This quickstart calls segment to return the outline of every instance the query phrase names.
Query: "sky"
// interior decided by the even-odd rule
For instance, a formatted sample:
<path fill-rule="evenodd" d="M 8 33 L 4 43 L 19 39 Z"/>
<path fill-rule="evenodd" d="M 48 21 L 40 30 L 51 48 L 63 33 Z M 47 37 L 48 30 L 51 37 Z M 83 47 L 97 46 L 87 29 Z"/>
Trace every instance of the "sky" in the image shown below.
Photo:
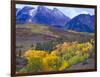
<path fill-rule="evenodd" d="M 94 15 L 95 11 L 94 8 L 84 8 L 70 7 L 66 7 L 52 6 L 44 6 L 50 9 L 56 8 L 60 10 L 62 12 L 67 16 L 71 18 L 72 18 L 80 14 L 87 14 Z M 39 6 L 37 5 L 32 5 L 20 4 L 16 4 L 16 8 L 22 8 L 26 6 L 30 6 L 36 8 Z"/>

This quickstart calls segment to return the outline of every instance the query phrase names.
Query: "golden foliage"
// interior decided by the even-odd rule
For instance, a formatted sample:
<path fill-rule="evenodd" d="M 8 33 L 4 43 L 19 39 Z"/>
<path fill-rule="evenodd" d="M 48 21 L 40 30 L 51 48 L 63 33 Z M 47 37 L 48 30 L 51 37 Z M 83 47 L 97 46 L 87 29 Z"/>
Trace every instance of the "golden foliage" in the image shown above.
<path fill-rule="evenodd" d="M 44 72 L 43 71 L 47 72 L 50 71 L 60 71 L 65 70 L 71 66 L 72 65 L 85 60 L 90 56 L 89 52 L 94 48 L 92 43 L 95 41 L 91 40 L 90 42 L 81 43 L 75 42 L 77 41 L 73 42 L 64 42 L 63 44 L 59 44 L 55 46 L 55 49 L 50 52 L 52 53 L 46 52 L 48 51 L 37 50 L 33 50 L 31 49 L 25 52 L 24 57 L 26 57 L 28 60 L 28 64 L 29 62 L 28 67 L 31 67 L 34 69 L 31 69 L 31 71 L 34 70 L 33 72 L 35 71 L 39 72 L 40 71 Z M 37 64 L 38 66 L 40 68 L 37 68 Z M 29 69 L 31 68 L 27 68 Z"/>
<path fill-rule="evenodd" d="M 43 59 L 43 60 L 45 67 L 45 71 L 55 71 L 59 69 L 62 63 L 59 57 L 58 56 L 50 55 L 46 57 Z"/>
<path fill-rule="evenodd" d="M 43 51 L 39 50 L 29 50 L 25 52 L 24 56 L 28 58 L 37 57 L 44 57 L 48 56 L 48 52 Z"/>
<path fill-rule="evenodd" d="M 59 71 L 66 70 L 69 66 L 70 68 L 70 65 L 68 61 L 63 61 L 62 65 L 59 69 Z"/>

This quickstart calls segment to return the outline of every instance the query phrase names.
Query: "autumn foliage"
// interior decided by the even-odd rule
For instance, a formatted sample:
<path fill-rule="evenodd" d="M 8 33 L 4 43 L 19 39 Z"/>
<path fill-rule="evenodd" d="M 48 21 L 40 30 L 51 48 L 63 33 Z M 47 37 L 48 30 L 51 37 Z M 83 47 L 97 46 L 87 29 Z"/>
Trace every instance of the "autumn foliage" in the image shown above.
<path fill-rule="evenodd" d="M 25 73 L 34 72 L 44 72 L 57 71 L 61 71 L 65 70 L 74 64 L 76 64 L 83 61 L 87 59 L 91 56 L 90 53 L 94 51 L 93 50 L 94 47 L 91 41 L 90 42 L 80 43 L 76 41 L 77 42 L 65 42 L 55 45 L 54 49 L 51 51 L 50 52 L 52 53 L 49 53 L 49 51 L 39 50 L 31 49 L 27 50 L 23 56 L 24 58 L 25 56 L 28 60 L 28 64 L 23 68 L 18 72 L 21 72 Z"/>

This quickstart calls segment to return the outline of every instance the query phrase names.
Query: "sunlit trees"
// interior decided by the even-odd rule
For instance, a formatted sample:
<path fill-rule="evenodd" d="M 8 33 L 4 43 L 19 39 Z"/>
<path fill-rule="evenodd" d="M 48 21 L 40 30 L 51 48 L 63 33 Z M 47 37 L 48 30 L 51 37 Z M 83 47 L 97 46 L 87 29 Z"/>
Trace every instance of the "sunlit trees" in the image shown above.
<path fill-rule="evenodd" d="M 25 52 L 24 56 L 28 58 L 37 57 L 43 57 L 48 56 L 48 52 L 43 51 L 39 50 L 29 50 Z"/>
<path fill-rule="evenodd" d="M 27 50 L 23 56 L 27 58 L 28 62 L 27 66 L 26 66 L 19 71 L 22 72 L 43 72 L 56 71 L 60 71 L 68 69 L 68 68 L 74 64 L 76 64 L 80 62 L 84 61 L 90 57 L 91 56 L 90 52 L 94 52 L 93 49 L 94 49 L 93 44 L 94 41 L 92 39 L 90 42 L 78 43 L 77 41 L 73 42 L 65 42 L 58 44 L 55 42 L 55 44 L 51 44 L 50 42 L 47 46 L 47 48 L 51 45 L 48 45 L 50 44 L 54 46 L 50 48 L 54 50 L 48 51 L 48 49 L 44 50 L 35 49 L 31 49 Z M 54 43 L 53 41 L 52 43 Z"/>
<path fill-rule="evenodd" d="M 57 56 L 51 55 L 48 56 L 43 59 L 43 61 L 45 65 L 45 70 L 48 71 L 56 71 L 61 67 L 62 63 L 61 59 Z"/>
<path fill-rule="evenodd" d="M 32 57 L 28 59 L 28 62 L 27 66 L 20 70 L 20 72 L 28 73 L 27 72 L 29 73 L 36 72 L 41 72 L 43 69 L 43 62 L 41 57 Z"/>
<path fill-rule="evenodd" d="M 69 67 L 71 66 L 68 61 L 64 61 L 66 60 L 62 61 L 62 64 L 60 68 L 59 67 L 59 71 L 61 71 L 65 70 Z"/>

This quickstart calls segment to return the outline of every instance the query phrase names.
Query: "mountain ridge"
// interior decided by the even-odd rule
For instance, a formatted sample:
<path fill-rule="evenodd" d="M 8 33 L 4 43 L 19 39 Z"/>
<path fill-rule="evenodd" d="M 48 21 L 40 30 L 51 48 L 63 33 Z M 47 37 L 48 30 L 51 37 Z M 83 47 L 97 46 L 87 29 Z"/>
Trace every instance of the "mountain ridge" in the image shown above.
<path fill-rule="evenodd" d="M 81 14 L 75 17 L 70 21 L 66 24 L 66 29 L 75 30 L 75 31 L 84 32 L 94 32 L 94 23 L 95 21 L 91 18 L 93 17 L 94 19 L 94 16 L 93 15 L 85 14 Z"/>
<path fill-rule="evenodd" d="M 67 16 L 62 12 L 58 9 L 56 8 L 50 9 L 44 6 L 38 6 L 37 8 L 26 6 L 22 8 L 22 9 L 18 11 L 18 8 L 16 8 L 16 14 L 17 12 L 16 19 L 16 24 L 41 24 L 45 25 L 52 26 L 60 28 L 64 30 L 71 30 L 79 32 L 88 32 L 93 33 L 94 31 L 94 26 L 95 18 L 94 20 L 95 16 L 96 15 L 84 14 L 80 14 L 71 19 L 71 18 Z"/>

